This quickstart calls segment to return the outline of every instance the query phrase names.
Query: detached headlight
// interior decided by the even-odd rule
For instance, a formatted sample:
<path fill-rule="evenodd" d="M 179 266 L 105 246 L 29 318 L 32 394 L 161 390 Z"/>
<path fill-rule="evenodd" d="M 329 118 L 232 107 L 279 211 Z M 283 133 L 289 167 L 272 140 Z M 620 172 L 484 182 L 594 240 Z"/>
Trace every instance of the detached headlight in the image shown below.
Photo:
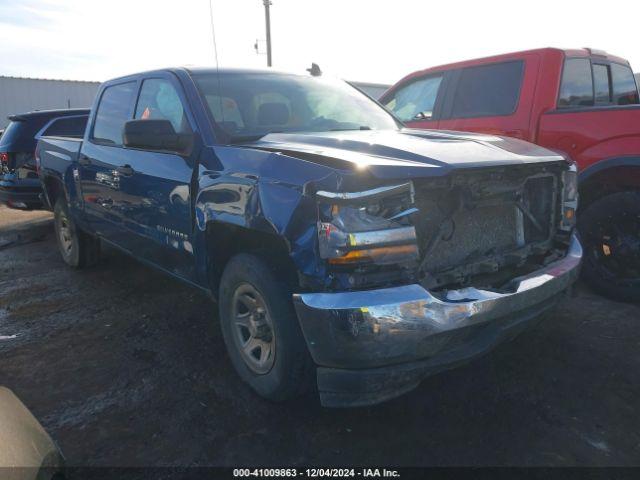
<path fill-rule="evenodd" d="M 418 255 L 415 229 L 407 217 L 418 210 L 413 205 L 413 187 L 411 183 L 379 188 L 362 192 L 344 193 L 337 193 L 321 191 L 317 192 L 319 211 L 318 234 L 321 257 L 327 259 L 330 264 L 338 265 L 357 264 L 391 264 L 417 261 Z"/>
<path fill-rule="evenodd" d="M 561 230 L 570 231 L 575 227 L 576 221 L 576 212 L 578 204 L 578 187 L 577 168 L 575 163 L 570 166 L 569 170 L 563 172 L 562 176 L 563 188 L 562 217 L 560 226 Z"/>

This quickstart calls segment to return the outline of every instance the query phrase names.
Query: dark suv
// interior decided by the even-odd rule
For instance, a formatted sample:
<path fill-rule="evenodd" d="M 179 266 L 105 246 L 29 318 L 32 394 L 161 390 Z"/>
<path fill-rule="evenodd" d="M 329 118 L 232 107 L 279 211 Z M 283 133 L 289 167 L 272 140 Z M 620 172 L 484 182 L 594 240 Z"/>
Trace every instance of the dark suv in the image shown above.
<path fill-rule="evenodd" d="M 8 117 L 10 122 L 0 139 L 0 204 L 4 203 L 11 208 L 26 209 L 38 209 L 43 207 L 40 195 L 42 191 L 38 177 L 35 155 L 37 139 L 40 135 L 74 137 L 82 138 L 89 113 L 89 109 L 67 109 L 59 110 L 36 111 Z"/>

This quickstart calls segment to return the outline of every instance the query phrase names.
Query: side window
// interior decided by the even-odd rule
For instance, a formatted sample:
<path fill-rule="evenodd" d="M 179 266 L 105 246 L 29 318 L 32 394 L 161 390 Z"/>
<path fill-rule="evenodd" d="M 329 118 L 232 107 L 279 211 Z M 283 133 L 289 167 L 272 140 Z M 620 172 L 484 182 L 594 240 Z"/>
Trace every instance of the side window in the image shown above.
<path fill-rule="evenodd" d="M 600 105 L 605 104 L 609 104 L 611 101 L 610 85 L 609 72 L 609 68 L 607 65 L 599 64 L 593 64 L 593 74 L 595 97 L 595 103 Z"/>
<path fill-rule="evenodd" d="M 394 94 L 392 99 L 386 102 L 385 107 L 394 113 L 400 120 L 405 121 L 428 119 L 432 117 L 435 104 L 442 80 L 443 75 L 437 75 L 424 78 L 414 81 L 398 89 Z"/>
<path fill-rule="evenodd" d="M 168 80 L 162 79 L 148 79 L 143 81 L 142 86 L 136 108 L 135 119 L 164 119 L 170 121 L 176 133 L 190 133 L 191 129 L 186 118 L 184 107 L 177 92 L 172 84 Z"/>
<path fill-rule="evenodd" d="M 124 124 L 129 118 L 129 113 L 135 91 L 136 82 L 131 82 L 124 83 L 105 88 L 99 103 L 93 128 L 92 139 L 98 142 L 113 145 L 122 145 Z"/>
<path fill-rule="evenodd" d="M 581 58 L 565 59 L 558 103 L 558 108 L 569 108 L 583 106 L 593 106 L 594 102 L 593 85 L 590 60 Z"/>
<path fill-rule="evenodd" d="M 640 101 L 637 88 L 632 70 L 628 66 L 620 64 L 612 63 L 611 66 L 611 71 L 613 90 L 613 103 L 616 105 L 621 105 L 638 104 Z"/>
<path fill-rule="evenodd" d="M 502 63 L 468 68 L 462 70 L 453 101 L 452 118 L 509 115 L 514 113 L 517 107 L 524 71 L 524 62 L 520 61 Z"/>
<path fill-rule="evenodd" d="M 43 133 L 43 136 L 57 136 L 77 138 L 82 138 L 85 132 L 88 116 L 81 116 L 75 117 L 76 116 L 67 118 L 63 117 L 54 120 Z"/>

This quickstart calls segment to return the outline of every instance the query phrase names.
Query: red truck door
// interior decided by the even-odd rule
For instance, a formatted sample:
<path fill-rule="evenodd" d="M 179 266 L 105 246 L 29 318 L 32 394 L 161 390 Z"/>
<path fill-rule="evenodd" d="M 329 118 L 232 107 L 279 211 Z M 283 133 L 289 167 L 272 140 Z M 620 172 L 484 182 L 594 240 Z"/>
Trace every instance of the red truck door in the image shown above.
<path fill-rule="evenodd" d="M 585 170 L 596 162 L 613 157 L 640 153 L 640 109 L 638 93 L 632 71 L 629 66 L 597 58 L 580 57 L 565 59 L 557 107 L 541 116 L 537 143 L 545 147 L 563 151 L 577 161 L 581 170 Z"/>
<path fill-rule="evenodd" d="M 465 67 L 455 71 L 443 103 L 442 112 L 438 127 L 442 129 L 477 132 L 515 137 L 531 141 L 530 117 L 539 65 L 539 57 L 535 55 L 526 55 L 521 58 L 494 63 Z"/>

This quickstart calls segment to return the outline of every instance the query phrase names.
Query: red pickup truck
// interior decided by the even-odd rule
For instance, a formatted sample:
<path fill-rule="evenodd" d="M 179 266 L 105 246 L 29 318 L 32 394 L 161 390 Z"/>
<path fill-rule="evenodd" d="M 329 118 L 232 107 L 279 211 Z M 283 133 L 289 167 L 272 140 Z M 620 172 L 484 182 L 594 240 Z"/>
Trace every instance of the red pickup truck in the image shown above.
<path fill-rule="evenodd" d="M 567 50 L 545 48 L 473 60 L 425 69 L 408 75 L 393 86 L 381 97 L 380 102 L 412 128 L 460 130 L 515 137 L 561 152 L 578 164 L 580 203 L 578 225 L 585 249 L 584 277 L 597 290 L 612 297 L 625 300 L 640 300 L 640 102 L 637 85 L 629 61 L 594 49 Z"/>

